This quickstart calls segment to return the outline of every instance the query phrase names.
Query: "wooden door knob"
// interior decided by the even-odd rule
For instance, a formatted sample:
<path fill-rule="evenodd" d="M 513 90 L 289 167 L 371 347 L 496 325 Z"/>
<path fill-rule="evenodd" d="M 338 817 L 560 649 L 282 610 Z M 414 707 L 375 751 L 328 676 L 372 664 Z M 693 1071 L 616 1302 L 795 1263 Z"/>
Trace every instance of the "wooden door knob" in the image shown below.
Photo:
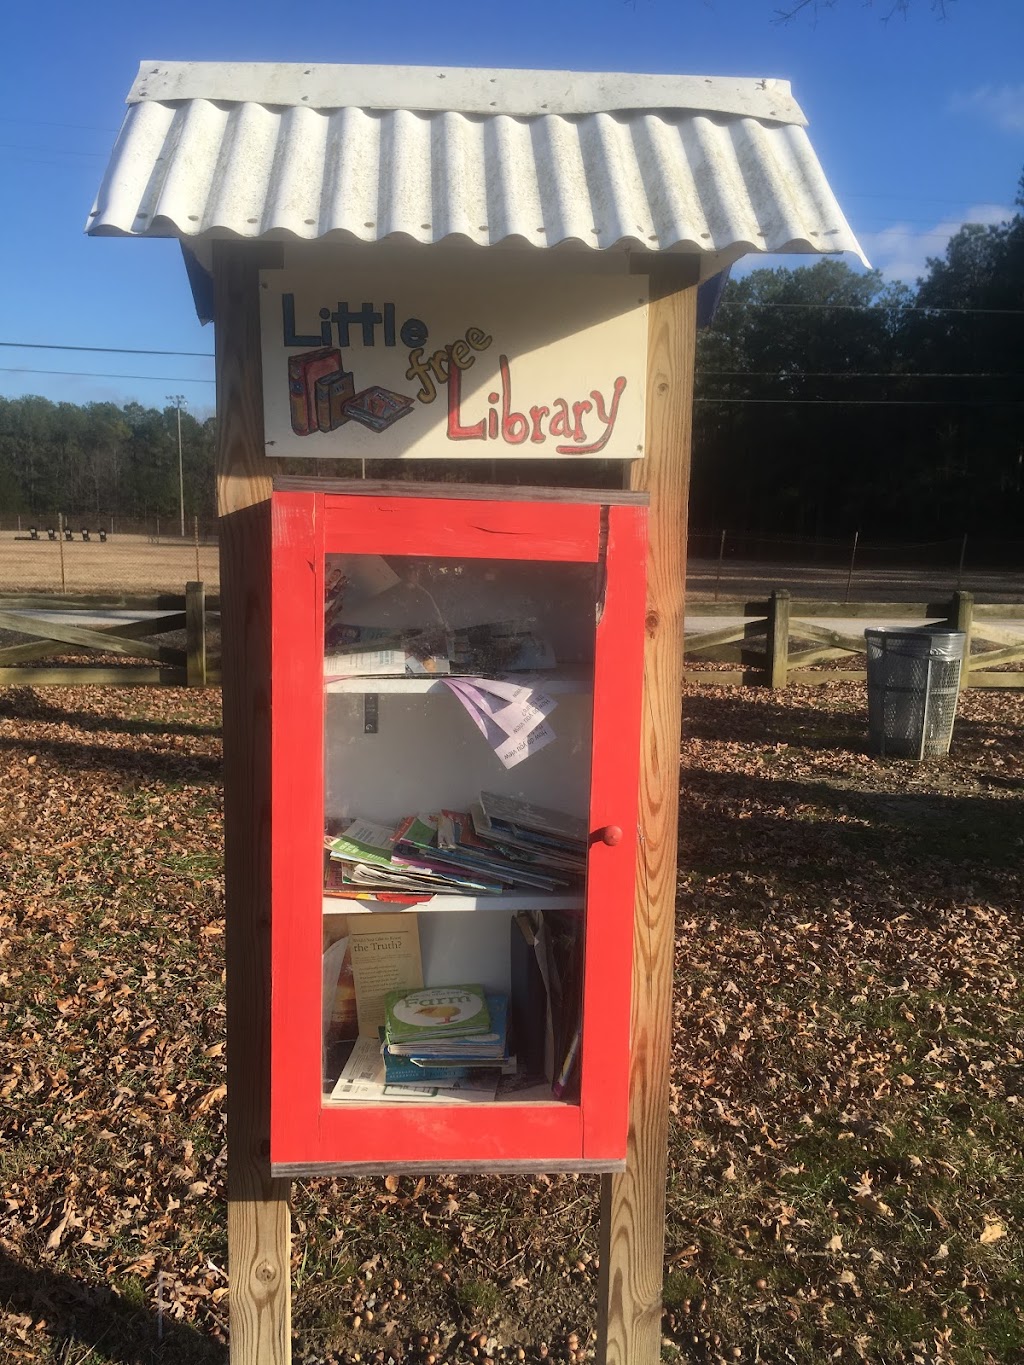
<path fill-rule="evenodd" d="M 623 832 L 620 826 L 611 825 L 603 828 L 600 832 L 601 841 L 608 846 L 616 846 L 621 843 L 623 836 Z"/>

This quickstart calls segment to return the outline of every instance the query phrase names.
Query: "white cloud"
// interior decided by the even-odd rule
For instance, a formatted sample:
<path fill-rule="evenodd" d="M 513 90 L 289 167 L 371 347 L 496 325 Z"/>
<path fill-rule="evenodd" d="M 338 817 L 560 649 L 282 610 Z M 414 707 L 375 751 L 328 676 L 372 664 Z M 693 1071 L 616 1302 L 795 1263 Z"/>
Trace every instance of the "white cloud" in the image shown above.
<path fill-rule="evenodd" d="M 965 94 L 955 94 L 950 102 L 953 112 L 980 113 L 1001 130 L 1012 134 L 1024 132 L 1024 84 L 999 86 L 985 85 Z"/>
<path fill-rule="evenodd" d="M 912 285 L 925 273 L 928 257 L 943 257 L 949 239 L 967 223 L 996 224 L 1012 219 L 1015 210 L 1004 205 L 980 204 L 970 207 L 962 217 L 943 220 L 933 227 L 923 229 L 907 223 L 896 223 L 877 232 L 859 232 L 858 238 L 870 261 L 888 280 L 900 280 Z"/>

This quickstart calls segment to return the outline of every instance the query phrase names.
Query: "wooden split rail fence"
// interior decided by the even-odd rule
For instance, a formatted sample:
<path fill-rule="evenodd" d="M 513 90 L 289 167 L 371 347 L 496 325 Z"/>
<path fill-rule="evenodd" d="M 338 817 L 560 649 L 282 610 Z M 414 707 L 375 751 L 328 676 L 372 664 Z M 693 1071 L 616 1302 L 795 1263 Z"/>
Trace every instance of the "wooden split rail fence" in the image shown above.
<path fill-rule="evenodd" d="M 1024 670 L 1009 670 L 1006 665 L 1024 662 L 1024 627 L 1006 630 L 999 621 L 1024 621 L 1024 604 L 977 604 L 969 592 L 957 592 L 948 600 L 930 603 L 843 603 L 796 599 L 786 590 L 777 590 L 766 600 L 687 603 L 687 622 L 703 616 L 737 618 L 718 630 L 687 633 L 685 645 L 686 662 L 732 664 L 732 668 L 686 668 L 685 681 L 704 684 L 785 686 L 866 679 L 865 668 L 820 668 L 824 664 L 865 654 L 863 634 L 814 624 L 818 619 L 928 623 L 965 632 L 967 647 L 961 687 L 1024 688 Z M 32 636 L 29 642 L 0 646 L 0 686 L 203 686 L 220 684 L 219 660 L 208 659 L 208 627 L 219 614 L 219 599 L 207 596 L 203 583 L 191 582 L 183 594 L 119 596 L 0 596 L 0 633 Z M 74 621 L 116 612 L 127 618 L 87 626 Z M 160 636 L 184 632 L 185 648 L 159 641 Z M 92 662 L 96 655 L 117 656 L 126 662 L 114 665 Z M 60 665 L 36 662 L 60 657 Z M 72 655 L 83 655 L 82 662 L 68 662 Z"/>
<path fill-rule="evenodd" d="M 788 590 L 778 590 L 762 601 L 687 602 L 687 623 L 697 616 L 740 618 L 721 629 L 686 634 L 685 661 L 739 665 L 726 670 L 686 668 L 683 675 L 688 682 L 723 685 L 759 684 L 778 689 L 790 683 L 806 685 L 866 679 L 865 667 L 846 669 L 813 667 L 866 653 L 863 632 L 854 632 L 853 621 L 933 625 L 966 633 L 965 650 L 960 687 L 1024 688 L 1024 671 L 1006 669 L 1006 664 L 1024 663 L 1024 624 L 1017 630 L 1004 628 L 999 622 L 1024 621 L 1024 604 L 988 604 L 975 602 L 971 592 L 955 592 L 950 599 L 933 603 L 837 602 L 793 599 Z M 814 623 L 816 618 L 849 621 L 842 631 Z"/>
<path fill-rule="evenodd" d="M 0 631 L 5 636 L 28 636 L 30 641 L 0 646 L 0 686 L 206 686 L 220 683 L 219 669 L 207 658 L 209 619 L 219 613 L 219 599 L 207 597 L 203 583 L 189 582 L 183 594 L 80 596 L 0 595 Z M 184 633 L 184 647 L 159 638 Z M 97 656 L 113 656 L 125 662 L 115 664 L 94 662 Z M 81 662 L 69 662 L 69 656 L 84 655 Z M 59 664 L 40 661 L 59 659 Z"/>

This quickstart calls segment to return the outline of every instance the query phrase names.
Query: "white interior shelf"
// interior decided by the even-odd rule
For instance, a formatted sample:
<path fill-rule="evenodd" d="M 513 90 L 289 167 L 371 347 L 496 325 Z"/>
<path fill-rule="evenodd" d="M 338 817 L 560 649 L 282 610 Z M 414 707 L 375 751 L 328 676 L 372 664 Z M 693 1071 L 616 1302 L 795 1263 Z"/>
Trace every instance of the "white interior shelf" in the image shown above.
<path fill-rule="evenodd" d="M 381 900 L 352 899 L 336 896 L 323 896 L 323 915 L 336 914 L 396 913 L 407 912 L 419 913 L 493 911 L 508 913 L 523 911 L 583 910 L 584 898 L 582 891 L 569 894 L 524 894 L 514 893 L 474 896 L 445 893 L 436 894 L 421 902 L 407 904 Z"/>
<path fill-rule="evenodd" d="M 452 674 L 432 677 L 392 676 L 351 677 L 325 682 L 325 691 L 330 694 L 437 694 L 451 691 L 444 685 L 448 675 L 454 680 L 472 681 L 473 675 Z M 502 675 L 502 679 L 517 685 L 540 690 L 553 695 L 590 692 L 592 688 L 591 677 L 583 673 L 560 672 L 556 674 L 522 674 Z"/>

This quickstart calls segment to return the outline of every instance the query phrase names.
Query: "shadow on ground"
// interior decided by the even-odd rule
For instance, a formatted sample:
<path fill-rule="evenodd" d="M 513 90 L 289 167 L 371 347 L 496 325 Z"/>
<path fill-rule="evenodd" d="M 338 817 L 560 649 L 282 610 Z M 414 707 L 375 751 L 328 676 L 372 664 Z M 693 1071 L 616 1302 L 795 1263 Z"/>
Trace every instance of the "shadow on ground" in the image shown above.
<path fill-rule="evenodd" d="M 82 1280 L 44 1266 L 27 1267 L 0 1251 L 0 1299 L 9 1314 L 23 1320 L 19 1333 L 29 1348 L 45 1334 L 56 1358 L 63 1360 L 95 1360 L 129 1365 L 225 1365 L 228 1350 L 191 1327 L 160 1315 L 146 1304 L 131 1302 L 107 1287 L 91 1285 Z"/>

